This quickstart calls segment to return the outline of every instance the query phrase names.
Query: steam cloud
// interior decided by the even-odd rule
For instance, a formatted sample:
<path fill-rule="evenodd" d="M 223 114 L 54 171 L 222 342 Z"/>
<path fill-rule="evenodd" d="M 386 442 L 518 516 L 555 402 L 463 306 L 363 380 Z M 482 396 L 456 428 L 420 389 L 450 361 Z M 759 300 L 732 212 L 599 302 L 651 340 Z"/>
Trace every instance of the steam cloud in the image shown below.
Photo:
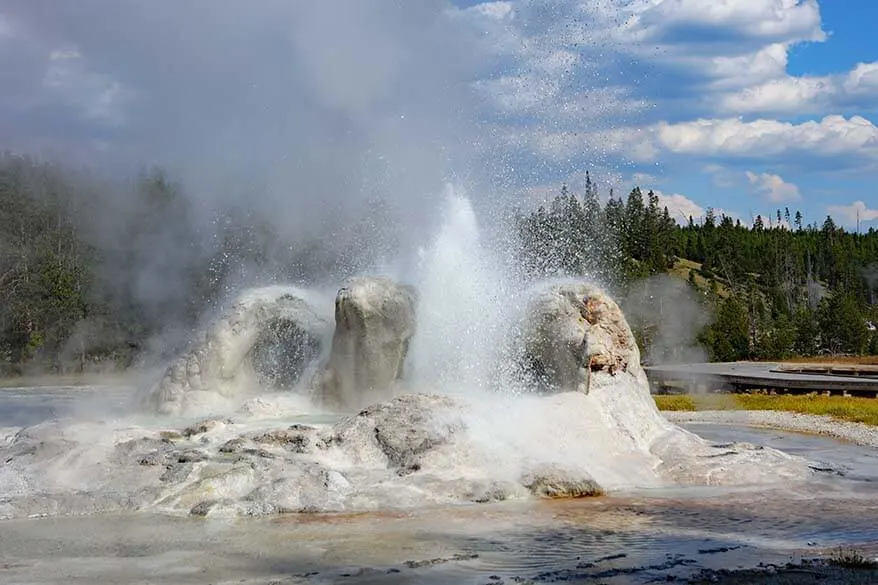
<path fill-rule="evenodd" d="M 632 329 L 641 331 L 646 339 L 644 360 L 649 363 L 692 363 L 709 361 L 707 353 L 697 340 L 698 333 L 708 324 L 710 317 L 709 311 L 699 301 L 690 287 L 685 282 L 667 275 L 657 275 L 634 284 L 621 304 Z"/>
<path fill-rule="evenodd" d="M 178 313 L 190 300 L 184 277 L 218 249 L 224 227 L 215 219 L 231 213 L 265 229 L 256 234 L 234 234 L 242 240 L 253 237 L 270 255 L 258 267 L 242 265 L 228 278 L 251 286 L 265 280 L 320 279 L 335 281 L 358 271 L 399 272 L 406 268 L 395 265 L 400 250 L 411 252 L 428 239 L 446 181 L 463 177 L 476 195 L 495 177 L 483 141 L 485 118 L 470 83 L 487 63 L 473 56 L 478 37 L 445 1 L 407 2 L 321 0 L 317 2 L 268 0 L 257 7 L 224 0 L 209 4 L 84 1 L 75 5 L 38 1 L 0 5 L 0 15 L 10 36 L 0 43 L 17 42 L 15 54 L 0 52 L 5 110 L 20 115 L 3 117 L 4 142 L 20 152 L 35 152 L 70 165 L 84 164 L 109 180 L 101 184 L 102 197 L 81 215 L 92 224 L 99 248 L 128 250 L 107 262 L 106 290 L 132 291 L 156 320 Z M 135 189 L 129 182 L 143 163 L 166 169 L 182 196 L 161 225 L 138 225 L 139 234 L 130 234 L 143 215 Z M 89 323 L 79 328 L 69 350 L 98 335 Z M 30 107 L 35 94 L 45 103 Z M 92 189 L 95 177 L 82 177 Z"/>
<path fill-rule="evenodd" d="M 52 90 L 44 99 L 73 104 L 81 127 L 57 131 L 66 120 L 23 120 L 11 124 L 5 141 L 21 149 L 38 142 L 45 153 L 63 153 L 64 162 L 81 162 L 128 177 L 136 164 L 156 163 L 180 179 L 193 210 L 187 226 L 210 238 L 212 210 L 236 205 L 267 220 L 289 246 L 317 237 L 326 243 L 352 236 L 350 227 L 377 198 L 389 202 L 402 219 L 402 242 L 420 233 L 434 210 L 430 204 L 448 179 L 463 175 L 471 185 L 481 184 L 479 108 L 469 84 L 480 66 L 467 42 L 478 38 L 455 21 L 447 3 L 440 1 L 387 3 L 380 0 L 260 3 L 258 7 L 223 0 L 209 4 L 112 2 L 93 0 L 60 5 L 39 1 L 4 6 L 1 11 L 11 30 L 27 36 L 32 60 L 48 59 Z M 18 87 L 24 100 L 28 88 L 47 82 L 34 62 L 3 62 L 8 87 Z M 144 244 L 152 257 L 181 257 L 180 249 L 164 232 Z M 161 294 L 146 259 L 141 284 L 149 294 Z M 85 128 L 99 124 L 103 137 Z M 109 212 L 124 212 L 119 202 Z M 105 214 L 101 223 L 114 224 Z"/>
<path fill-rule="evenodd" d="M 184 279 L 207 258 L 222 251 L 223 214 L 246 218 L 246 224 L 265 227 L 257 233 L 235 233 L 243 247 L 259 244 L 270 257 L 236 267 L 227 288 L 279 280 L 304 280 L 315 286 L 366 270 L 400 277 L 412 270 L 398 263 L 427 242 L 440 214 L 441 195 L 447 182 L 464 184 L 487 235 L 497 241 L 510 235 L 496 224 L 515 187 L 535 180 L 526 172 L 528 152 L 516 153 L 513 126 L 532 124 L 533 120 L 498 119 L 498 109 L 485 96 L 485 79 L 520 72 L 526 62 L 494 45 L 516 36 L 485 35 L 486 28 L 503 31 L 502 14 L 456 8 L 445 0 L 414 2 L 268 0 L 252 6 L 229 0 L 209 3 L 149 3 L 84 0 L 75 4 L 35 1 L 0 4 L 0 50 L 0 67 L 4 99 L 3 142 L 22 152 L 36 152 L 71 165 L 83 164 L 107 178 L 100 201 L 88 212 L 101 248 L 129 250 L 106 265 L 106 290 L 128 291 L 145 303 L 150 317 L 171 321 L 192 300 Z M 146 226 L 133 238 L 130 226 L 142 217 L 135 189 L 125 183 L 144 164 L 166 168 L 183 195 L 163 224 Z M 574 15 L 523 5 L 540 30 L 516 33 L 552 36 L 556 22 L 560 32 Z M 101 338 L 101 328 L 90 322 L 79 327 L 69 349 L 73 355 L 85 341 Z M 543 161 L 539 172 L 556 176 L 564 161 Z M 593 113 L 581 113 L 587 127 Z"/>

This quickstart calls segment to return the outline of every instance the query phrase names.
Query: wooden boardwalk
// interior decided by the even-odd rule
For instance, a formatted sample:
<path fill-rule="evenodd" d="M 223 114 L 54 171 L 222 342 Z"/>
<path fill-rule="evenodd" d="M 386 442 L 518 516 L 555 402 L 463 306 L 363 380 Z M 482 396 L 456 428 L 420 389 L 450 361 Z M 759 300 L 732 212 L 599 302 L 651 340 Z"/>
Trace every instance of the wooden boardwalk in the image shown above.
<path fill-rule="evenodd" d="M 755 362 L 733 362 L 729 363 L 705 363 L 644 366 L 652 391 L 658 394 L 696 392 L 737 392 L 757 390 L 773 391 L 779 393 L 820 393 L 878 398 L 878 366 L 831 365 L 819 364 L 787 364 Z"/>

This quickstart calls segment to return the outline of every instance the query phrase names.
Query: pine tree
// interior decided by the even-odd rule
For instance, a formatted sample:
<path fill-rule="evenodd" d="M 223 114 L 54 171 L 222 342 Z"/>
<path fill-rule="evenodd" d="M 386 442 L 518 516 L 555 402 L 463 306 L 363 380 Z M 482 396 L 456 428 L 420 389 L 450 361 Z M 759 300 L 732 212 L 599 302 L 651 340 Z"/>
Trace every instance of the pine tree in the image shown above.
<path fill-rule="evenodd" d="M 705 339 L 715 361 L 737 361 L 749 358 L 750 326 L 747 307 L 734 297 L 730 297 L 718 303 L 716 320 L 709 329 Z"/>

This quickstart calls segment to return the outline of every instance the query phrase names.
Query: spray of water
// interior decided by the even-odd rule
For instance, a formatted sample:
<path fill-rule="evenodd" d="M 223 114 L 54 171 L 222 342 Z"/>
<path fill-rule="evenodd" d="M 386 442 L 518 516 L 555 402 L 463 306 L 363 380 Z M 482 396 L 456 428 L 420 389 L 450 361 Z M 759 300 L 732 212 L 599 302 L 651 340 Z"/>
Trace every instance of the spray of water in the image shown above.
<path fill-rule="evenodd" d="M 417 281 L 420 297 L 417 323 L 418 330 L 410 352 L 411 381 L 414 388 L 428 388 L 444 393 L 469 393 L 496 389 L 506 350 L 512 310 L 514 306 L 513 282 L 499 267 L 488 244 L 482 240 L 477 219 L 471 203 L 459 189 L 449 185 L 446 189 L 440 229 L 428 248 L 420 251 Z"/>

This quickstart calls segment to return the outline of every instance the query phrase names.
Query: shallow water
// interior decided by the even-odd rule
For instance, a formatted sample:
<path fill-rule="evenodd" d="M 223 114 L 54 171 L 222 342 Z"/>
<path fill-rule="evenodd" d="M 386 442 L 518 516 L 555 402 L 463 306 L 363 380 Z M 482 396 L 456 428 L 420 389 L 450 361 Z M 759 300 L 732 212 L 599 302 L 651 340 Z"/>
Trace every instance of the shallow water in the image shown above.
<path fill-rule="evenodd" d="M 690 573 L 698 569 L 754 565 L 760 562 L 782 562 L 816 546 L 827 547 L 842 542 L 870 543 L 878 541 L 876 504 L 854 507 L 837 503 L 828 508 L 820 500 L 790 502 L 778 497 L 735 501 L 633 498 L 605 498 L 563 502 L 519 503 L 426 510 L 405 514 L 297 516 L 260 520 L 208 521 L 138 514 L 98 518 L 50 519 L 5 522 L 0 533 L 0 579 L 5 583 L 175 583 L 234 582 L 279 583 L 461 583 L 578 581 L 596 577 L 605 583 L 642 583 Z"/>
<path fill-rule="evenodd" d="M 129 387 L 102 385 L 86 385 L 82 386 L 61 386 L 15 387 L 0 388 L 0 426 L 30 426 L 50 419 L 87 414 L 91 411 L 103 414 L 120 414 L 126 411 L 134 398 L 134 389 Z"/>
<path fill-rule="evenodd" d="M 109 418 L 123 418 L 132 424 L 141 425 L 145 427 L 170 427 L 184 425 L 206 417 L 193 416 L 187 417 L 158 416 L 151 414 L 138 414 L 139 396 L 135 387 L 108 385 L 84 385 L 76 386 L 14 387 L 0 388 L 0 427 L 20 427 L 34 425 L 51 419 L 78 418 L 89 420 L 105 420 Z M 334 414 L 304 414 L 288 418 L 290 422 L 305 424 L 331 424 L 337 421 L 340 415 Z M 282 423 L 288 419 L 277 419 Z"/>
<path fill-rule="evenodd" d="M 868 484 L 860 487 L 869 488 L 874 483 L 875 492 L 869 495 L 878 495 L 878 451 L 872 448 L 814 435 L 755 428 L 742 426 L 711 423 L 687 423 L 682 426 L 707 439 L 717 442 L 739 441 L 752 442 L 817 461 L 824 461 L 842 469 L 846 478 L 852 481 Z"/>
<path fill-rule="evenodd" d="M 645 583 L 689 574 L 702 568 L 749 566 L 762 562 L 784 562 L 792 557 L 845 543 L 869 546 L 878 544 L 878 458 L 874 450 L 819 437 L 725 425 L 691 424 L 686 427 L 716 443 L 743 441 L 774 447 L 842 468 L 843 475 L 827 475 L 804 490 L 780 489 L 758 491 L 699 488 L 631 493 L 602 498 L 545 502 L 516 502 L 423 509 L 414 512 L 348 515 L 303 515 L 231 521 L 177 518 L 142 513 L 111 516 L 4 521 L 0 527 L 0 582 L 7 583 L 453 583 L 574 582 L 595 579 L 603 583 Z M 122 412 L 130 394 L 120 389 L 92 388 L 5 389 L 0 396 L 0 426 L 31 424 L 49 417 L 80 412 L 99 401 L 108 412 Z"/>

